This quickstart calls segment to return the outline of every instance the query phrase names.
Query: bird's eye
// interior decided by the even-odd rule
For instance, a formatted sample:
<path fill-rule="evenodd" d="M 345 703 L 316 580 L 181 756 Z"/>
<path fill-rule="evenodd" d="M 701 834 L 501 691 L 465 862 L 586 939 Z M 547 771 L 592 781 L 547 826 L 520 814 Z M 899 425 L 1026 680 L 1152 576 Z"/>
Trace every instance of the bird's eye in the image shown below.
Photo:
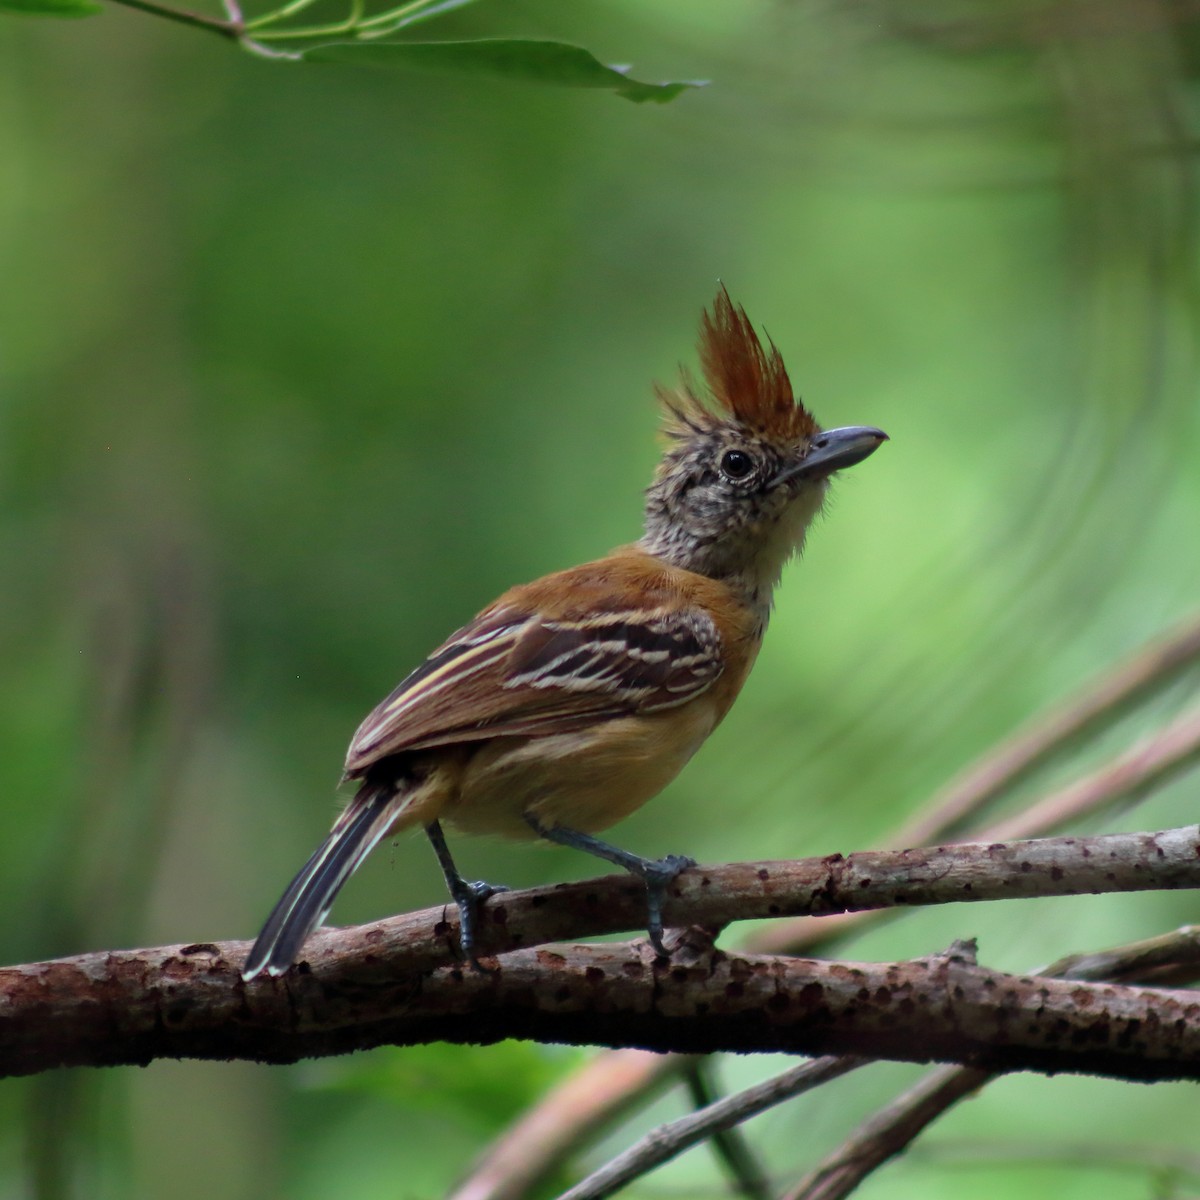
<path fill-rule="evenodd" d="M 732 480 L 741 480 L 750 475 L 754 468 L 755 464 L 753 457 L 748 453 L 742 450 L 728 450 L 722 456 L 720 463 L 721 472 L 728 478 Z"/>

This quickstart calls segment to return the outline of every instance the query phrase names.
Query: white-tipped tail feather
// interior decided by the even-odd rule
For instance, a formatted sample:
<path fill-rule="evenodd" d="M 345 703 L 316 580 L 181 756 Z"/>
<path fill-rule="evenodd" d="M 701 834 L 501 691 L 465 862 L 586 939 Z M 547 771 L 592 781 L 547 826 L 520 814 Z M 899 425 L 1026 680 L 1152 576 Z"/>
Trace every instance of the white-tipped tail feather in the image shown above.
<path fill-rule="evenodd" d="M 366 782 L 351 801 L 325 840 L 295 877 L 269 916 L 245 963 L 241 977 L 247 982 L 265 971 L 270 976 L 281 975 L 292 965 L 308 935 L 324 921 L 339 890 L 362 861 L 388 832 L 403 801 L 394 788 Z"/>

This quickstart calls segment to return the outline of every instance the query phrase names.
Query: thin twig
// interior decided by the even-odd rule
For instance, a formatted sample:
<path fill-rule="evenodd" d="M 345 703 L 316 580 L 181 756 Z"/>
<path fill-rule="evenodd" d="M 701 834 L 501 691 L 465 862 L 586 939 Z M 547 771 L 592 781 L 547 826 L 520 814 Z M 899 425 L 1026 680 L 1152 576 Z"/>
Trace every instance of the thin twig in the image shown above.
<path fill-rule="evenodd" d="M 212 17 L 187 10 L 172 8 L 152 0 L 112 0 L 115 3 L 180 23 L 207 30 L 226 38 L 237 40 L 242 36 L 243 29 L 233 22 Z"/>
<path fill-rule="evenodd" d="M 1191 710 L 1088 776 L 1064 787 L 1020 812 L 991 824 L 981 836 L 1001 841 L 1058 830 L 1087 816 L 1135 801 L 1162 786 L 1200 762 L 1200 710 Z"/>
<path fill-rule="evenodd" d="M 1170 986 L 1182 986 L 1200 979 L 1200 925 L 1188 925 L 1171 932 L 1111 950 L 1068 956 L 1047 967 L 1043 973 L 1062 979 L 1098 980 Z"/>
<path fill-rule="evenodd" d="M 633 1180 L 675 1157 L 689 1148 L 723 1131 L 727 1131 L 767 1109 L 848 1073 L 871 1060 L 849 1056 L 826 1056 L 800 1065 L 762 1083 L 718 1101 L 692 1114 L 661 1126 L 560 1196 L 558 1200 L 603 1200 Z"/>
<path fill-rule="evenodd" d="M 1011 737 L 999 743 L 939 790 L 913 819 L 901 827 L 889 841 L 894 845 L 919 845 L 943 840 L 993 802 L 1061 753 L 1106 729 L 1142 702 L 1165 690 L 1189 669 L 1200 663 L 1200 617 L 1193 616 L 1169 633 L 1149 644 L 1046 714 L 1041 714 Z"/>
<path fill-rule="evenodd" d="M 715 1154 L 724 1164 L 739 1193 L 750 1200 L 770 1200 L 772 1194 L 767 1176 L 743 1135 L 738 1123 L 728 1124 L 719 1122 L 711 1131 L 712 1148 Z M 697 1056 L 685 1067 L 683 1075 L 694 1106 L 698 1110 L 708 1109 L 719 1102 L 711 1077 L 713 1067 L 711 1058 Z"/>
<path fill-rule="evenodd" d="M 1030 805 L 1025 810 L 990 825 L 974 835 L 980 842 L 1044 836 L 1060 830 L 1077 821 L 1139 798 L 1200 763 L 1200 708 L 1184 713 L 1175 722 L 1091 773 Z M 814 953 L 888 914 L 860 912 L 843 914 L 819 920 L 803 917 L 763 928 L 747 939 L 747 947 L 759 953 Z"/>
<path fill-rule="evenodd" d="M 980 1069 L 955 1066 L 935 1068 L 905 1093 L 870 1117 L 849 1138 L 785 1195 L 784 1200 L 832 1200 L 849 1195 L 872 1171 L 903 1150 L 931 1123 L 961 1099 L 972 1094 L 995 1076 L 991 1073 Z"/>
<path fill-rule="evenodd" d="M 671 1081 L 671 1072 L 682 1069 L 696 1056 L 654 1054 L 636 1049 L 617 1049 L 595 1056 L 585 1070 L 569 1074 L 517 1119 L 500 1139 L 491 1144 L 453 1193 L 453 1200 L 493 1200 L 496 1196 L 517 1197 L 528 1195 L 547 1172 L 535 1149 L 544 1146 L 556 1147 L 561 1162 L 592 1141 L 599 1130 L 654 1096 Z M 647 1064 L 668 1063 L 671 1069 L 648 1077 Z"/>

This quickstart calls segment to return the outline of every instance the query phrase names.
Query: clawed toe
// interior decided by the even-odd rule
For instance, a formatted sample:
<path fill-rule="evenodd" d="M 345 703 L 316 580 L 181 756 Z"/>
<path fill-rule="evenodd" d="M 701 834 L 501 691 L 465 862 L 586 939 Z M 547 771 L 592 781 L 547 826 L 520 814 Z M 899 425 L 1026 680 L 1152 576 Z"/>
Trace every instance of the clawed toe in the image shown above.
<path fill-rule="evenodd" d="M 486 900 L 495 895 L 512 891 L 507 885 L 494 884 L 484 881 L 478 881 L 468 882 L 464 881 L 466 889 L 469 891 L 471 899 L 475 904 L 483 904 Z"/>
<path fill-rule="evenodd" d="M 647 929 L 650 942 L 658 954 L 667 957 L 667 952 L 663 944 L 662 906 L 667 888 L 680 873 L 696 865 L 695 860 L 683 855 L 667 855 L 660 859 L 646 859 L 605 842 L 588 834 L 559 825 L 544 824 L 535 813 L 527 812 L 524 816 L 525 821 L 536 834 L 551 841 L 593 854 L 626 870 L 643 881 L 646 889 L 648 906 Z"/>
<path fill-rule="evenodd" d="M 479 913 L 485 902 L 492 896 L 510 891 L 506 885 L 491 884 L 485 881 L 468 881 L 460 878 L 454 882 L 451 890 L 459 913 L 459 938 L 462 955 L 476 971 L 487 973 L 475 954 L 475 944 Z"/>
<path fill-rule="evenodd" d="M 662 941 L 663 930 L 662 909 L 667 889 L 679 874 L 697 864 L 689 857 L 681 855 L 668 855 L 661 859 L 646 861 L 642 875 L 646 885 L 648 908 L 648 937 L 657 954 L 663 957 L 670 957 Z"/>
<path fill-rule="evenodd" d="M 657 860 L 653 860 L 648 864 L 652 869 L 654 875 L 663 880 L 664 884 L 672 881 L 682 872 L 697 865 L 696 861 L 688 856 L 671 854 Z"/>

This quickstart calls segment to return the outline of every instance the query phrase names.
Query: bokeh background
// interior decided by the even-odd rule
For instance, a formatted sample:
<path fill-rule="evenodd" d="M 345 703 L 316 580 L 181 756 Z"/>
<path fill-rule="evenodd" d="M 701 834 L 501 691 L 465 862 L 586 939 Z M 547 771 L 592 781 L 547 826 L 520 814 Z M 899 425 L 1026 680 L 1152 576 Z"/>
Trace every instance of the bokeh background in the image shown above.
<path fill-rule="evenodd" d="M 646 78 L 712 81 L 664 106 L 497 81 L 268 63 L 194 30 L 114 7 L 86 22 L 0 22 L 0 898 L 0 953 L 8 963 L 116 946 L 248 937 L 331 821 L 342 752 L 359 718 L 442 637 L 505 587 L 636 537 L 657 422 L 649 387 L 692 360 L 696 320 L 720 278 L 781 347 L 802 394 L 825 424 L 878 423 L 893 441 L 843 480 L 802 564 L 789 568 L 761 663 L 731 717 L 681 779 L 617 833 L 631 849 L 719 860 L 868 849 L 983 748 L 1195 608 L 1200 577 L 1200 451 L 1196 415 L 1197 31 L 1175 6 L 1142 0 L 822 5 L 714 0 L 514 0 L 469 7 L 421 30 L 422 36 L 528 35 L 572 40 Z M 0 1195 L 16 1197 L 437 1197 L 502 1125 L 586 1052 L 509 1045 L 416 1048 L 285 1068 L 185 1063 L 9 1081 L 0 1086 Z M 1000 1082 L 940 1124 L 911 1156 L 867 1184 L 862 1196 L 1150 1196 L 1160 1150 L 1194 1148 L 1194 1088 L 1024 1077 Z M 1194 896 L 1167 893 L 914 913 L 850 947 L 857 957 L 900 958 L 978 934 L 984 962 L 1013 970 L 1169 929 L 1198 915 Z M 881 1065 L 759 1120 L 754 1138 L 784 1181 L 917 1072 Z M 376 854 L 339 900 L 333 919 L 348 923 L 440 901 L 444 889 L 429 847 L 416 837 Z M 596 873 L 570 851 L 456 841 L 464 872 L 517 886 Z M 720 1195 L 722 1178 L 702 1148 L 632 1190 L 630 1195 Z M 1196 783 L 1182 780 L 1103 828 L 1160 827 L 1196 819 Z M 1130 742 L 1137 719 L 1037 783 L 1068 777 Z M 582 1160 L 588 1165 L 686 1102 L 671 1095 Z M 779 1068 L 779 1062 L 725 1062 L 730 1086 Z M 1138 720 L 1151 725 L 1189 697 L 1183 686 Z M 1108 1160 L 1116 1144 L 1133 1146 L 1131 1168 Z"/>

